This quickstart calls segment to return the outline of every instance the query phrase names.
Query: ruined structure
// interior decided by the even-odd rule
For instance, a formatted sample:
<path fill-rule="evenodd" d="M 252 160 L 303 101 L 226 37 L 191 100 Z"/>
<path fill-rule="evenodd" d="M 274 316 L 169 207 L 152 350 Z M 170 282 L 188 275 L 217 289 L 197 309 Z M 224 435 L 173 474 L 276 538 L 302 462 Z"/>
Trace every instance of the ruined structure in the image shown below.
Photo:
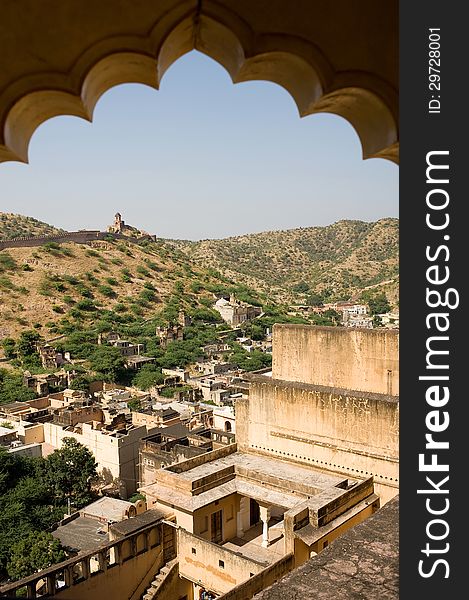
<path fill-rule="evenodd" d="M 184 339 L 184 327 L 178 324 L 173 326 L 163 327 L 157 326 L 155 332 L 160 341 L 161 348 L 166 348 L 171 342 L 176 341 L 180 341 Z"/>
<path fill-rule="evenodd" d="M 222 298 L 216 301 L 213 307 L 227 323 L 234 327 L 236 327 L 262 314 L 262 309 L 259 307 L 248 304 L 248 303 L 237 300 L 234 295 L 231 295 L 229 300 Z"/>
<path fill-rule="evenodd" d="M 107 232 L 112 233 L 119 234 L 131 237 L 139 237 L 142 235 L 146 235 L 138 229 L 125 223 L 121 215 L 118 211 L 115 215 L 113 224 L 107 227 Z"/>

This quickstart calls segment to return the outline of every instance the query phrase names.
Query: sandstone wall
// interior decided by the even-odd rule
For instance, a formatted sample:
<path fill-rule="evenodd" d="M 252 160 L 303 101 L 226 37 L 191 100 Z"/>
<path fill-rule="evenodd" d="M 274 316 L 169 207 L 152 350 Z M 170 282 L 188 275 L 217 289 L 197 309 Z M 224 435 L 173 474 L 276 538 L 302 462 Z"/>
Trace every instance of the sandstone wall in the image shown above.
<path fill-rule="evenodd" d="M 398 492 L 399 438 L 399 404 L 397 399 L 385 395 L 287 382 L 259 376 L 251 381 L 249 398 L 236 400 L 237 442 L 239 450 L 263 453 L 356 477 L 368 477 L 372 475 L 378 485 L 375 489 L 386 502 Z"/>
<path fill-rule="evenodd" d="M 272 367 L 273 377 L 277 379 L 329 386 L 348 389 L 395 395 L 399 395 L 399 335 L 397 330 L 367 330 L 339 327 L 324 327 L 275 324 L 273 328 L 273 363 Z"/>

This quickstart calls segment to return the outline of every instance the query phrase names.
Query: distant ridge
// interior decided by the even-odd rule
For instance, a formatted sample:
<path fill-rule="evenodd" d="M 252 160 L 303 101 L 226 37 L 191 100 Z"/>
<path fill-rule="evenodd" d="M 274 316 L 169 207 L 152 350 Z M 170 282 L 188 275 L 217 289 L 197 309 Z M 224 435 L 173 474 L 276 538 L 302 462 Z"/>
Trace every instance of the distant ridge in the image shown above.
<path fill-rule="evenodd" d="M 194 264 L 215 269 L 228 276 L 264 292 L 294 291 L 299 285 L 310 292 L 350 297 L 364 289 L 386 284 L 391 295 L 397 300 L 399 272 L 399 219 L 386 217 L 375 222 L 367 222 L 355 220 L 344 220 L 325 227 L 308 227 L 278 231 L 271 231 L 227 238 L 192 242 L 179 240 L 167 241 L 185 253 Z"/>
<path fill-rule="evenodd" d="M 55 235 L 67 233 L 64 229 L 58 228 L 31 217 L 13 213 L 0 212 L 0 241 L 9 240 L 14 238 L 25 237 L 42 236 Z"/>

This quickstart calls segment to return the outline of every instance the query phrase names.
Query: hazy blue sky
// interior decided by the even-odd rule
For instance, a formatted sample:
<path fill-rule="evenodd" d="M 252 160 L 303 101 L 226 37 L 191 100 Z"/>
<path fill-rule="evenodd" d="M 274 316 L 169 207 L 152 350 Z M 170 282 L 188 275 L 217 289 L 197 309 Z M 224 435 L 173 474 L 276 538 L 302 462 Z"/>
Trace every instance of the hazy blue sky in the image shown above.
<path fill-rule="evenodd" d="M 346 121 L 333 115 L 315 115 L 300 119 L 294 101 L 284 89 L 269 82 L 249 82 L 233 85 L 226 71 L 215 62 L 201 54 L 192 52 L 175 63 L 164 76 L 159 91 L 140 85 L 123 85 L 108 91 L 97 103 L 92 123 L 73 117 L 57 117 L 41 125 L 31 139 L 28 165 L 13 162 L 0 164 L 0 211 L 29 215 L 68 230 L 106 228 L 116 211 L 121 212 L 126 222 L 162 237 L 193 239 L 217 238 L 254 232 L 329 224 L 342 219 L 376 220 L 383 217 L 398 217 L 398 166 L 383 159 L 362 160 L 360 143 L 354 130 Z"/>

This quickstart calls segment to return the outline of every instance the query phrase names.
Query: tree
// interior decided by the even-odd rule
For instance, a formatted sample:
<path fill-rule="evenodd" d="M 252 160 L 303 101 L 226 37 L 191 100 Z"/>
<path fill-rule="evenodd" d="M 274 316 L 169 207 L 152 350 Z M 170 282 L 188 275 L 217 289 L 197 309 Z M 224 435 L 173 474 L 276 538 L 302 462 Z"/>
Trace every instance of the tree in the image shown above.
<path fill-rule="evenodd" d="M 369 298 L 368 303 L 370 309 L 370 313 L 373 315 L 381 314 L 389 312 L 391 309 L 389 302 L 385 293 L 381 293 Z"/>
<path fill-rule="evenodd" d="M 8 575 L 14 580 L 18 580 L 60 562 L 66 560 L 67 556 L 59 540 L 55 538 L 49 532 L 30 532 L 27 536 L 21 539 L 12 545 L 10 556 L 7 566 Z"/>
<path fill-rule="evenodd" d="M 307 298 L 306 299 L 306 304 L 310 306 L 322 306 L 323 304 L 323 299 L 321 295 L 314 292 L 310 294 L 309 294 Z"/>
<path fill-rule="evenodd" d="M 0 404 L 4 404 L 17 401 L 26 401 L 36 398 L 36 393 L 31 389 L 27 387 L 23 384 L 23 377 L 20 373 L 8 371 L 5 369 L 0 369 Z"/>
<path fill-rule="evenodd" d="M 33 330 L 22 331 L 16 345 L 17 356 L 25 367 L 32 366 L 40 366 L 39 356 L 37 352 L 37 344 L 42 338 L 38 332 Z"/>
<path fill-rule="evenodd" d="M 132 381 L 133 385 L 143 390 L 147 390 L 152 387 L 163 383 L 165 378 L 160 369 L 155 365 L 144 365 L 138 372 L 137 372 Z"/>
<path fill-rule="evenodd" d="M 310 287 L 308 283 L 303 281 L 300 281 L 300 282 L 292 287 L 292 291 L 299 293 L 305 293 L 309 291 Z"/>
<path fill-rule="evenodd" d="M 86 374 L 83 373 L 78 375 L 72 380 L 70 384 L 70 388 L 76 390 L 81 390 L 85 392 L 89 392 L 90 384 L 96 379 Z"/>
<path fill-rule="evenodd" d="M 339 324 L 341 320 L 340 314 L 336 311 L 332 309 L 329 309 L 319 314 L 315 314 L 311 316 L 311 320 L 315 325 L 324 326 L 335 326 Z"/>
<path fill-rule="evenodd" d="M 44 478 L 57 504 L 66 505 L 69 499 L 75 508 L 80 508 L 93 500 L 92 485 L 97 478 L 97 464 L 91 451 L 73 438 L 65 437 L 61 448 L 56 450 L 45 459 L 44 471 Z"/>
<path fill-rule="evenodd" d="M 15 487 L 20 479 L 30 475 L 34 472 L 35 464 L 34 460 L 27 457 L 22 457 L 8 452 L 6 448 L 0 445 L 0 499 L 11 489 Z"/>
<path fill-rule="evenodd" d="M 102 345 L 95 348 L 90 358 L 91 368 L 98 373 L 102 374 L 105 380 L 114 382 L 124 375 L 126 365 L 125 361 L 120 352 L 116 347 Z"/>
<path fill-rule="evenodd" d="M 16 343 L 14 339 L 10 338 L 4 338 L 2 342 L 2 346 L 4 351 L 5 356 L 7 359 L 11 359 L 16 357 Z"/>

